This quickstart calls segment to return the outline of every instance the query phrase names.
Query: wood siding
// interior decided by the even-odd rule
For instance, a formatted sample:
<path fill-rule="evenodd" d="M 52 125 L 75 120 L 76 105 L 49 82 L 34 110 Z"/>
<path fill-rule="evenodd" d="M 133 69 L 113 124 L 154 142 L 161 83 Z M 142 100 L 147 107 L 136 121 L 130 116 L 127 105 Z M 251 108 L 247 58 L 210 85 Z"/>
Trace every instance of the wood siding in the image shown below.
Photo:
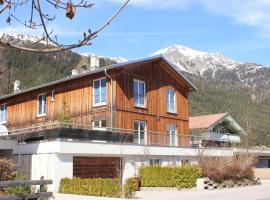
<path fill-rule="evenodd" d="M 118 128 L 133 129 L 134 124 L 134 120 L 142 120 L 146 121 L 148 131 L 161 132 L 166 132 L 166 128 L 168 124 L 172 124 L 176 125 L 178 134 L 189 135 L 188 116 L 188 94 L 191 89 L 189 85 L 166 63 L 162 61 L 156 61 L 154 62 L 144 62 L 135 64 L 131 64 L 119 69 L 113 69 L 107 72 L 113 77 L 113 105 L 112 109 L 113 117 L 113 125 L 110 124 L 111 115 L 110 114 L 110 79 L 107 77 L 106 91 L 107 89 L 107 105 L 99 107 L 93 107 L 93 80 L 98 78 L 105 77 L 104 72 L 85 76 L 82 77 L 39 89 L 2 100 L 0 100 L 0 103 L 7 103 L 7 124 L 8 128 L 13 129 L 38 125 L 45 123 L 56 121 L 58 114 L 61 110 L 64 98 L 66 101 L 72 114 L 72 121 L 73 123 L 90 125 L 93 119 L 107 119 L 107 126 L 113 126 Z M 136 108 L 134 105 L 133 88 L 133 79 L 143 80 L 146 85 L 146 108 Z M 173 114 L 166 111 L 166 89 L 173 89 L 176 93 L 176 102 L 177 112 Z M 46 108 L 47 112 L 45 117 L 37 117 L 37 96 L 42 93 L 46 93 Z M 54 91 L 54 102 L 51 97 L 52 91 Z"/>
<path fill-rule="evenodd" d="M 167 125 L 172 124 L 176 125 L 178 134 L 189 134 L 188 119 L 188 92 L 184 85 L 173 75 L 166 70 L 169 66 L 162 66 L 157 63 L 150 63 L 152 64 L 138 65 L 127 67 L 120 72 L 116 74 L 117 91 L 116 92 L 116 106 L 117 113 L 115 125 L 120 128 L 133 129 L 134 120 L 141 120 L 146 121 L 148 131 L 166 132 Z M 133 79 L 137 79 L 145 82 L 146 88 L 146 108 L 139 108 L 134 106 L 133 87 Z M 166 89 L 172 89 L 176 91 L 176 105 L 177 113 L 170 113 L 166 111 Z"/>
<path fill-rule="evenodd" d="M 87 76 L 78 80 L 74 80 L 63 83 L 53 86 L 27 93 L 22 95 L 18 95 L 16 98 L 12 98 L 8 99 L 7 104 L 7 126 L 12 129 L 31 126 L 39 125 L 45 123 L 51 122 L 57 120 L 57 117 L 62 108 L 63 102 L 65 100 L 72 114 L 72 122 L 80 124 L 86 124 L 90 125 L 92 120 L 97 118 L 108 119 L 108 111 L 107 106 L 94 107 L 92 106 L 93 102 L 92 89 L 93 81 L 97 78 L 104 77 L 104 74 L 98 74 L 91 77 Z M 37 117 L 37 96 L 42 93 L 46 93 L 46 116 L 42 117 Z M 107 79 L 107 103 L 109 102 L 110 94 L 109 90 L 110 84 Z M 54 91 L 54 101 L 52 101 L 52 91 Z"/>

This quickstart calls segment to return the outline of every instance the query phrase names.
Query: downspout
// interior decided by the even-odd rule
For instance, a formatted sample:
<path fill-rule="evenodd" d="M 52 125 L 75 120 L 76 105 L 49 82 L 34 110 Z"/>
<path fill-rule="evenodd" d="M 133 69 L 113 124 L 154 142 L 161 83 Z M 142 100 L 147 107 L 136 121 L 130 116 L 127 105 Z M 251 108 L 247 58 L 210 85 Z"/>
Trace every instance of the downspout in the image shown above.
<path fill-rule="evenodd" d="M 113 128 L 113 80 L 111 76 L 107 73 L 107 69 L 104 69 L 105 74 L 110 80 L 110 107 L 111 121 L 111 128 Z"/>

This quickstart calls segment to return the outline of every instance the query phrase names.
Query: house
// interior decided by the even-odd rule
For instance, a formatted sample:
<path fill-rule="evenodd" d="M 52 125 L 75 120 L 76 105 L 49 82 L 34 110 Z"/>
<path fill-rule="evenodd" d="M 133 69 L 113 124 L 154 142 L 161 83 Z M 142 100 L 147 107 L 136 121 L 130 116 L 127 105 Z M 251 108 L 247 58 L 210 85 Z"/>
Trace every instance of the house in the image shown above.
<path fill-rule="evenodd" d="M 196 87 L 171 63 L 161 55 L 112 65 L 102 68 L 96 67 L 94 70 L 80 74 L 73 70 L 73 76 L 22 91 L 19 89 L 20 82 L 15 82 L 14 93 L 0 97 L 0 124 L 0 154 L 11 157 L 17 162 L 20 169 L 31 179 L 38 179 L 42 176 L 46 179 L 53 179 L 54 183 L 49 189 L 53 191 L 58 191 L 61 178 L 68 177 L 81 177 L 85 178 L 102 177 L 112 178 L 119 177 L 124 181 L 128 177 L 137 175 L 139 166 L 146 164 L 176 165 L 189 162 L 196 162 L 196 153 L 191 145 L 189 131 L 188 100 L 189 93 L 195 91 Z M 230 150 L 226 152 L 216 149 L 214 155 L 232 154 Z M 64 114 L 64 120 L 59 120 L 59 116 Z"/>
<path fill-rule="evenodd" d="M 245 134 L 245 132 L 241 126 L 238 123 L 230 114 L 226 113 L 218 113 L 220 114 L 216 114 L 197 116 L 189 117 L 189 127 L 191 131 L 195 134 L 200 134 L 200 145 L 205 146 L 217 146 L 231 145 L 236 143 L 240 143 L 241 139 L 240 136 Z"/>

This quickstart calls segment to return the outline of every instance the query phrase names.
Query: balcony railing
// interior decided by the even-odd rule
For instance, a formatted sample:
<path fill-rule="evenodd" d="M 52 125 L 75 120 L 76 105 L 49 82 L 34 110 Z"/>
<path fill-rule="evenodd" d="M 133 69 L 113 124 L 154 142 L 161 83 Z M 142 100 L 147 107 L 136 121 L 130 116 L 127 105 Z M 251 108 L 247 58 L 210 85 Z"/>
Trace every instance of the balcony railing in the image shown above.
<path fill-rule="evenodd" d="M 11 138 L 16 139 L 20 142 L 32 142 L 44 140 L 53 140 L 58 139 L 67 141 L 84 141 L 96 143 L 103 143 L 126 144 L 146 145 L 153 146 L 181 147 L 212 147 L 210 146 L 219 147 L 229 147 L 225 145 L 220 145 L 220 142 L 228 142 L 220 140 L 218 141 L 208 137 L 202 136 L 187 135 L 179 134 L 170 134 L 162 132 L 144 131 L 139 132 L 135 130 L 131 129 L 116 128 L 106 127 L 97 127 L 90 125 L 81 124 L 63 123 L 57 122 L 38 126 L 34 126 L 15 130 L 10 130 L 6 136 L 1 136 L 7 139 Z"/>

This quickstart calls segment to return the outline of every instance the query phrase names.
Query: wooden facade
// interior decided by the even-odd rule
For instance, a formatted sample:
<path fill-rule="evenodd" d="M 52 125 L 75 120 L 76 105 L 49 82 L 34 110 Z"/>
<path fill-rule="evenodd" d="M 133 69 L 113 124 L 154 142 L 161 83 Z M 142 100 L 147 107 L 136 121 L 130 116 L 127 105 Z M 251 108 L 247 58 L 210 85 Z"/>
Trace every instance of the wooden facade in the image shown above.
<path fill-rule="evenodd" d="M 6 126 L 10 129 L 16 129 L 39 125 L 51 122 L 57 121 L 57 117 L 62 108 L 64 99 L 66 101 L 72 115 L 72 123 L 91 125 L 92 121 L 96 119 L 101 119 L 106 120 L 107 127 L 112 127 L 130 129 L 134 129 L 134 120 L 141 120 L 146 121 L 147 131 L 160 132 L 166 133 L 167 124 L 174 124 L 177 128 L 177 134 L 189 135 L 188 118 L 188 95 L 194 88 L 164 60 L 160 58 L 157 59 L 151 59 L 138 62 L 130 63 L 120 67 L 108 68 L 107 74 L 102 70 L 96 73 L 89 73 L 50 84 L 31 90 L 2 98 L 0 98 L 0 104 L 7 103 L 7 121 Z M 95 107 L 93 105 L 93 80 L 97 79 L 102 77 L 106 77 L 106 105 Z M 133 79 L 141 80 L 145 82 L 146 98 L 146 104 L 145 108 L 138 108 L 134 106 L 133 87 Z M 167 88 L 174 89 L 176 97 L 176 113 L 168 113 L 166 110 L 166 92 Z M 46 92 L 46 116 L 37 117 L 37 99 L 38 95 Z"/>

